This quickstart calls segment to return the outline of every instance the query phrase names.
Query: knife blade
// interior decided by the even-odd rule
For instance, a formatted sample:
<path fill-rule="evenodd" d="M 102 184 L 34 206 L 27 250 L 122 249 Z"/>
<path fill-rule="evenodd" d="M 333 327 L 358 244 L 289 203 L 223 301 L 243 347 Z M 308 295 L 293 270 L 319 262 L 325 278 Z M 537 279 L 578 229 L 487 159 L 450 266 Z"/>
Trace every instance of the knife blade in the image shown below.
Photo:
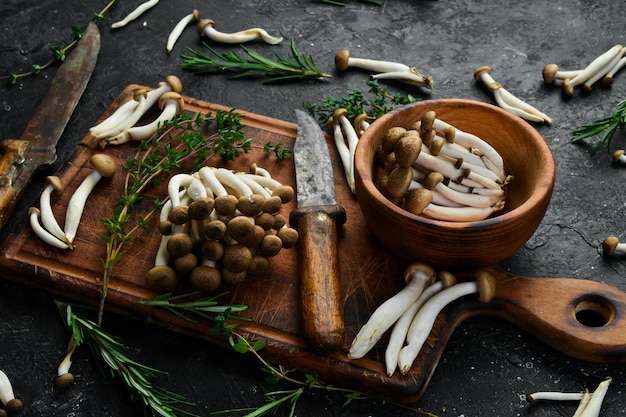
<path fill-rule="evenodd" d="M 4 227 L 23 193 L 37 170 L 41 167 L 53 164 L 56 160 L 56 145 L 79 100 L 83 93 L 94 69 L 100 48 L 100 35 L 97 25 L 91 21 L 77 45 L 59 68 L 48 91 L 19 139 L 6 139 L 0 142 L 0 230 Z"/>
<path fill-rule="evenodd" d="M 338 229 L 346 220 L 346 210 L 336 202 L 332 163 L 326 141 L 320 127 L 314 119 L 304 111 L 296 110 L 298 125 L 298 131 L 293 151 L 296 177 L 297 206 L 290 215 L 290 224 L 298 230 L 298 265 L 300 284 L 300 296 L 304 334 L 310 346 L 320 352 L 331 352 L 341 348 L 345 338 L 344 309 L 338 255 Z"/>

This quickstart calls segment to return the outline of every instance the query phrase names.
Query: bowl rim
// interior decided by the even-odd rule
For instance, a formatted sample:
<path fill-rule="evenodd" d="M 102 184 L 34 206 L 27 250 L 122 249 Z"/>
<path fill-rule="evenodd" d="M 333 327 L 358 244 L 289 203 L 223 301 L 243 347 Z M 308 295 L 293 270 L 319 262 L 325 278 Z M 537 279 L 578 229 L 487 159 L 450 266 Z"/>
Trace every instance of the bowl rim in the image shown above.
<path fill-rule="evenodd" d="M 439 220 L 413 214 L 394 204 L 378 190 L 371 177 L 366 166 L 362 166 L 365 162 L 365 143 L 370 141 L 370 136 L 374 135 L 369 128 L 365 130 L 358 143 L 355 152 L 355 173 L 360 179 L 360 183 L 365 189 L 378 203 L 383 205 L 395 215 L 405 217 L 427 225 L 455 229 L 481 228 L 512 219 L 529 212 L 543 201 L 550 200 L 555 182 L 556 168 L 554 157 L 551 150 L 542 135 L 527 121 L 497 106 L 481 101 L 459 98 L 443 98 L 423 100 L 394 109 L 378 118 L 371 124 L 370 128 L 378 125 L 382 125 L 388 120 L 403 112 L 415 107 L 425 107 L 443 104 L 449 105 L 457 104 L 477 106 L 490 112 L 495 112 L 501 117 L 515 120 L 529 135 L 540 150 L 544 160 L 544 168 L 541 180 L 532 194 L 523 203 L 511 210 L 479 221 L 461 222 L 454 222 Z M 357 189 L 357 199 L 359 198 Z"/>

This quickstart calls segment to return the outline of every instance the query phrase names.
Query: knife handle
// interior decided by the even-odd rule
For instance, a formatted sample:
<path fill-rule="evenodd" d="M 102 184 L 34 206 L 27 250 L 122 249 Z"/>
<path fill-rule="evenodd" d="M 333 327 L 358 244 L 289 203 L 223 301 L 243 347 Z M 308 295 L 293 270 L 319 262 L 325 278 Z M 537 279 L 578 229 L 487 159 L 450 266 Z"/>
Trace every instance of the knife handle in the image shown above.
<path fill-rule="evenodd" d="M 300 281 L 300 293 L 304 334 L 313 348 L 319 352 L 332 352 L 342 347 L 345 338 L 344 303 L 342 293 L 338 253 L 338 229 L 346 220 L 346 213 L 344 208 L 338 205 L 296 208 L 290 215 L 290 225 L 296 228 L 299 234 L 298 243 L 298 265 Z"/>
<path fill-rule="evenodd" d="M 19 194 L 21 190 L 16 189 L 14 185 L 18 173 L 20 169 L 20 165 L 24 163 L 27 154 L 30 148 L 30 144 L 28 141 L 13 139 L 7 139 L 0 142 L 0 153 L 1 157 L 0 162 L 0 230 L 5 225 L 13 210 Z"/>

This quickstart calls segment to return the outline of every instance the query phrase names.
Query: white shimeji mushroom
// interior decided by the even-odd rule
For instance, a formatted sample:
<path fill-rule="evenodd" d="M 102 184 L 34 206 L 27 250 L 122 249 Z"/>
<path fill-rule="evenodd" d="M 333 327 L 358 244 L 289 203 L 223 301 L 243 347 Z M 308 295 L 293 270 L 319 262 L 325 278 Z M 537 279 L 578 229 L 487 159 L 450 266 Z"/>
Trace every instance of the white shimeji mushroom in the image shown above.
<path fill-rule="evenodd" d="M 406 268 L 404 278 L 407 285 L 399 292 L 379 306 L 360 330 L 353 341 L 347 356 L 351 359 L 356 359 L 361 358 L 367 354 L 383 335 L 398 319 L 420 295 L 425 288 L 433 283 L 435 276 L 435 272 L 429 265 L 422 263 L 415 263 Z"/>
<path fill-rule="evenodd" d="M 542 71 L 542 76 L 544 80 L 545 84 L 553 84 L 555 80 L 559 80 L 570 79 L 574 77 L 579 74 L 582 70 L 560 70 L 557 64 L 547 64 Z"/>
<path fill-rule="evenodd" d="M 613 78 L 618 71 L 626 65 L 626 56 L 621 56 L 623 57 L 610 69 L 608 73 L 606 73 L 602 79 L 602 84 L 606 86 L 610 86 L 613 82 Z M 626 54 L 626 47 L 622 47 L 622 55 Z"/>
<path fill-rule="evenodd" d="M 159 0 L 149 0 L 143 3 L 138 6 L 130 13 L 126 17 L 121 20 L 116 22 L 111 25 L 111 28 L 120 28 L 127 25 L 127 24 L 141 16 L 144 13 L 158 4 Z"/>
<path fill-rule="evenodd" d="M 330 121 L 337 150 L 340 156 L 344 169 L 346 178 L 350 189 L 353 194 L 355 193 L 354 162 L 354 157 L 359 138 L 357 133 L 354 127 L 349 120 L 347 116 L 347 110 L 344 108 L 339 108 L 334 111 Z"/>
<path fill-rule="evenodd" d="M 404 208 L 411 213 L 418 215 L 425 215 L 434 219 L 446 221 L 465 222 L 479 221 L 485 219 L 495 212 L 502 209 L 505 201 L 501 201 L 489 207 L 474 207 L 468 206 L 458 207 L 442 206 L 432 203 L 433 197 L 431 191 L 426 189 L 415 189 L 407 193 L 405 200 Z"/>
<path fill-rule="evenodd" d="M 622 255 L 626 254 L 626 243 L 620 242 L 618 236 L 609 236 L 602 241 L 603 254 L 607 256 Z"/>
<path fill-rule="evenodd" d="M 607 62 L 604 66 L 593 75 L 583 82 L 582 87 L 583 91 L 588 92 L 592 92 L 592 85 L 599 80 L 602 79 L 610 73 L 619 63 L 620 59 L 624 53 L 626 48 L 622 47 L 618 53 L 613 56 L 611 60 Z M 612 80 L 612 75 L 607 78 L 607 80 Z"/>
<path fill-rule="evenodd" d="M 491 75 L 491 68 L 488 66 L 481 66 L 474 71 L 474 78 L 483 82 L 486 86 L 493 94 L 499 106 L 511 113 L 530 121 L 539 122 L 544 122 L 548 124 L 552 124 L 552 119 L 542 112 L 515 96 L 507 90 L 499 83 L 494 80 Z"/>
<path fill-rule="evenodd" d="M 562 88 L 564 93 L 569 96 L 573 95 L 573 88 L 587 81 L 600 72 L 606 73 L 611 70 L 607 66 L 613 59 L 617 55 L 621 53 L 622 45 L 619 44 L 614 46 L 596 58 L 592 62 L 573 78 L 563 80 Z"/>
<path fill-rule="evenodd" d="M 70 245 L 66 242 L 61 240 L 48 231 L 46 228 L 44 228 L 40 222 L 41 213 L 39 209 L 35 207 L 31 207 L 29 210 L 29 220 L 31 228 L 36 236 L 44 242 L 54 247 L 61 249 L 70 249 Z"/>
<path fill-rule="evenodd" d="M 402 374 L 408 373 L 414 361 L 431 331 L 437 316 L 446 306 L 464 296 L 478 293 L 479 300 L 486 303 L 492 299 L 495 293 L 495 278 L 490 274 L 484 271 L 478 271 L 475 281 L 464 282 L 460 282 L 442 290 L 428 299 L 424 305 L 419 309 L 412 322 L 407 334 L 407 345 L 402 348 L 398 356 L 398 365 Z"/>
<path fill-rule="evenodd" d="M 72 337 L 68 345 L 65 357 L 59 365 L 57 371 L 57 376 L 55 379 L 55 385 L 59 388 L 67 388 L 73 384 L 75 379 L 73 374 L 69 372 L 72 362 L 72 355 L 76 349 L 77 345 L 73 337 Z"/>
<path fill-rule="evenodd" d="M 175 26 L 170 33 L 167 40 L 166 45 L 166 49 L 167 53 L 171 53 L 173 49 L 176 42 L 181 35 L 186 26 L 195 21 L 200 21 L 200 13 L 196 8 L 191 13 L 184 16 Z"/>
<path fill-rule="evenodd" d="M 626 155 L 624 150 L 623 149 L 619 149 L 619 150 L 614 151 L 612 155 L 612 161 L 617 164 L 619 164 L 626 165 Z"/>
<path fill-rule="evenodd" d="M 71 247 L 71 244 L 67 240 L 65 233 L 57 221 L 53 212 L 51 202 L 51 193 L 54 191 L 60 192 L 63 188 L 60 178 L 56 176 L 48 176 L 46 179 L 47 184 L 40 196 L 40 214 L 43 227 L 58 239 L 66 243 Z"/>
<path fill-rule="evenodd" d="M 350 67 L 358 68 L 374 72 L 370 77 L 374 79 L 395 79 L 413 85 L 433 89 L 433 81 L 432 77 L 423 75 L 417 71 L 415 67 L 410 67 L 407 65 L 400 63 L 388 61 L 351 57 L 349 50 L 342 50 L 335 55 L 335 65 L 341 72 Z"/>
<path fill-rule="evenodd" d="M 109 178 L 113 176 L 117 169 L 115 161 L 109 155 L 97 153 L 93 155 L 90 160 L 93 170 L 80 184 L 70 199 L 68 203 L 66 214 L 64 231 L 67 239 L 70 243 L 74 240 L 87 199 L 89 195 L 101 178 L 105 177 Z"/>
<path fill-rule="evenodd" d="M 4 406 L 6 413 L 11 416 L 17 414 L 21 412 L 23 408 L 23 402 L 19 399 L 15 398 L 14 390 L 8 377 L 4 371 L 0 370 L 0 400 Z"/>
<path fill-rule="evenodd" d="M 205 36 L 217 42 L 232 44 L 235 43 L 239 44 L 249 42 L 257 39 L 261 39 L 267 43 L 272 44 L 277 44 L 283 41 L 283 37 L 281 36 L 275 37 L 268 34 L 266 30 L 259 28 L 252 28 L 232 33 L 226 33 L 215 30 L 215 22 L 210 19 L 203 19 L 198 24 L 197 28 L 199 36 Z"/>

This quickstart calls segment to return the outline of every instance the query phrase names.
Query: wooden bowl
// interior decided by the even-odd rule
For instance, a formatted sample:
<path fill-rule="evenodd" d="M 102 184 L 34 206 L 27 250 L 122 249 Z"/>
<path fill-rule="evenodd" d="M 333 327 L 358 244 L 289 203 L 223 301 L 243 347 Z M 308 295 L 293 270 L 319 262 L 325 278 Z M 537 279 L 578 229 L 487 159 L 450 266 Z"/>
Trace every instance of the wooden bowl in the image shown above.
<path fill-rule="evenodd" d="M 468 270 L 496 264 L 512 255 L 529 239 L 541 222 L 549 204 L 555 180 L 555 167 L 553 155 L 541 135 L 524 120 L 490 104 L 462 99 L 439 99 L 421 101 L 395 110 L 379 118 L 368 128 L 360 139 L 355 156 L 356 195 L 365 219 L 371 231 L 390 251 L 407 258 L 427 262 L 436 268 L 450 270 Z M 435 111 L 438 118 L 462 130 L 475 134 L 493 146 L 503 158 L 506 172 L 514 177 L 509 184 L 505 208 L 485 220 L 469 222 L 454 222 L 435 220 L 410 213 L 389 201 L 377 188 L 372 180 L 375 155 L 385 133 L 390 127 L 399 126 L 408 128 L 430 110 Z"/>

